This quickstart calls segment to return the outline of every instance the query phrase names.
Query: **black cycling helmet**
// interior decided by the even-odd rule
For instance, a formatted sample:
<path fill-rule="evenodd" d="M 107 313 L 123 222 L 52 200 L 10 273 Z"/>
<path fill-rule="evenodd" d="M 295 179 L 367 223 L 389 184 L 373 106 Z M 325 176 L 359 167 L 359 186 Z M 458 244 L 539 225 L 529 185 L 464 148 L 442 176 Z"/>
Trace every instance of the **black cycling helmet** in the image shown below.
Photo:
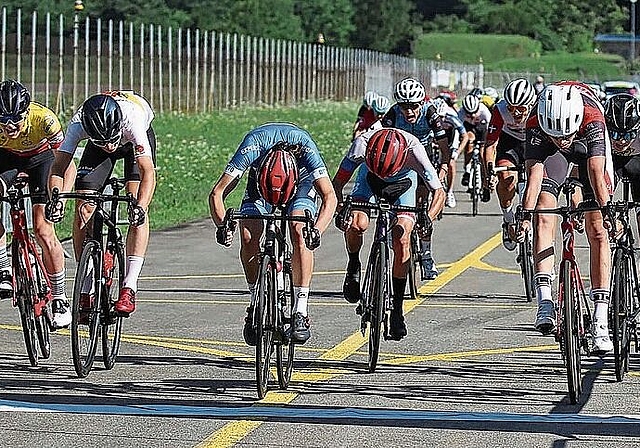
<path fill-rule="evenodd" d="M 0 116 L 9 116 L 18 117 L 25 113 L 30 105 L 31 99 L 30 93 L 28 91 L 22 84 L 14 80 L 6 80 L 0 83 Z"/>
<path fill-rule="evenodd" d="M 621 93 L 612 96 L 606 101 L 604 106 L 605 112 L 605 118 L 607 127 L 610 132 L 622 133 L 622 134 L 637 130 L 640 126 L 640 102 L 636 98 L 629 94 Z"/>
<path fill-rule="evenodd" d="M 89 98 L 83 103 L 81 113 L 81 123 L 90 140 L 99 145 L 104 145 L 117 142 L 121 136 L 122 122 L 122 111 L 116 100 L 111 96 L 103 94 L 97 94 Z"/>

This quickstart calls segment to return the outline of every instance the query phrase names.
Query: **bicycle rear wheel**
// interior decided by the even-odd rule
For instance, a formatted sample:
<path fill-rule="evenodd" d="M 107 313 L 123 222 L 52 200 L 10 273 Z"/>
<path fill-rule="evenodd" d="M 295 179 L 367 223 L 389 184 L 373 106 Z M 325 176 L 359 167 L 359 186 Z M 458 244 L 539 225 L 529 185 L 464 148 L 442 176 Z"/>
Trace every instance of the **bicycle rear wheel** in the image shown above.
<path fill-rule="evenodd" d="M 38 363 L 36 320 L 33 305 L 33 299 L 35 292 L 32 284 L 29 280 L 29 274 L 27 269 L 30 269 L 26 251 L 15 238 L 12 242 L 12 257 L 13 275 L 15 280 L 16 288 L 15 294 L 20 315 L 25 346 L 30 363 L 32 367 L 36 367 Z"/>
<path fill-rule="evenodd" d="M 569 262 L 563 263 L 563 273 L 562 291 L 563 295 L 564 329 L 563 339 L 565 351 L 565 359 L 567 371 L 568 387 L 569 397 L 572 404 L 576 404 L 579 400 L 582 388 L 581 363 L 579 325 L 579 302 L 580 298 L 578 292 L 576 273 Z"/>
<path fill-rule="evenodd" d="M 275 293 L 275 273 L 272 266 L 271 259 L 268 255 L 264 255 L 261 261 L 259 275 L 258 287 L 254 315 L 254 321 L 256 328 L 256 381 L 258 397 L 260 400 L 266 395 L 270 370 L 270 362 L 273 349 L 273 324 L 276 300 Z"/>
<path fill-rule="evenodd" d="M 612 300 L 610 310 L 610 326 L 613 332 L 614 356 L 616 377 L 617 381 L 622 381 L 625 373 L 628 369 L 630 345 L 631 339 L 629 318 L 632 305 L 634 287 L 630 270 L 633 260 L 626 254 L 622 248 L 617 248 L 614 254 L 612 279 L 613 281 L 611 295 Z"/>
<path fill-rule="evenodd" d="M 408 265 L 408 281 L 410 297 L 413 300 L 417 299 L 420 286 L 421 276 L 421 260 L 419 240 L 416 233 L 412 231 L 410 242 L 410 257 Z"/>
<path fill-rule="evenodd" d="M 102 266 L 100 254 L 100 244 L 94 240 L 87 240 L 85 244 L 77 268 L 74 284 L 71 331 L 72 354 L 75 368 L 77 375 L 82 378 L 86 377 L 90 372 L 94 361 L 99 335 L 101 296 L 101 282 Z"/>
<path fill-rule="evenodd" d="M 291 331 L 293 324 L 293 319 L 295 302 L 293 292 L 292 273 L 290 267 L 283 270 L 284 286 L 282 290 L 278 290 L 278 307 L 279 327 L 282 333 L 281 338 L 281 343 L 276 345 L 276 357 L 278 381 L 280 389 L 287 389 L 292 375 L 295 350 L 295 345 L 288 335 Z"/>
<path fill-rule="evenodd" d="M 377 367 L 384 314 L 385 295 L 387 287 L 386 283 L 387 275 L 383 260 L 386 260 L 386 245 L 383 243 L 378 243 L 376 248 L 373 249 L 375 252 L 370 260 L 373 266 L 372 270 L 373 274 L 371 278 L 370 289 L 368 294 L 370 309 L 370 319 L 368 345 L 368 372 L 373 373 Z"/>
<path fill-rule="evenodd" d="M 116 314 L 113 306 L 119 297 L 119 293 L 122 288 L 124 282 L 125 270 L 124 249 L 121 244 L 117 244 L 113 247 L 109 247 L 105 252 L 103 264 L 103 273 L 105 282 L 103 291 L 101 333 L 103 362 L 107 370 L 113 369 L 120 347 L 123 317 Z"/>
<path fill-rule="evenodd" d="M 520 265 L 522 274 L 526 298 L 527 302 L 531 302 L 536 295 L 533 279 L 534 273 L 533 250 L 531 236 L 531 232 L 526 232 L 524 241 L 519 244 L 519 250 L 518 261 Z"/>

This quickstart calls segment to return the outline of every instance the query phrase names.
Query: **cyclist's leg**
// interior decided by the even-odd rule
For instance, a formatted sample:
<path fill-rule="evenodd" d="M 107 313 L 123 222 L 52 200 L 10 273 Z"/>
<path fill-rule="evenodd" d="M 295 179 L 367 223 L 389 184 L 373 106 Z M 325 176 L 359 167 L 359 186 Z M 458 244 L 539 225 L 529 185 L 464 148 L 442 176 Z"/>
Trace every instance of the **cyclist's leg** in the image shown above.
<path fill-rule="evenodd" d="M 7 248 L 6 230 L 4 226 L 3 219 L 0 219 L 0 298 L 9 298 L 13 297 L 13 285 L 11 269 L 11 264 L 8 257 Z M 4 195 L 8 187 L 13 181 L 18 173 L 18 170 L 14 168 L 10 161 L 11 156 L 7 153 L 0 156 L 0 195 Z"/>
<path fill-rule="evenodd" d="M 498 182 L 496 190 L 503 217 L 503 244 L 506 249 L 511 251 L 515 249 L 516 245 L 514 227 L 515 223 L 514 200 L 516 194 L 518 181 L 518 173 L 515 171 L 503 171 L 498 174 Z M 516 167 L 523 161 L 521 149 L 522 143 L 503 133 L 497 147 L 496 162 L 496 166 Z"/>
<path fill-rule="evenodd" d="M 353 210 L 352 215 L 353 220 L 350 226 L 345 233 L 345 240 L 348 259 L 348 263 L 343 286 L 343 294 L 346 300 L 351 303 L 356 303 L 361 299 L 360 282 L 361 268 L 360 253 L 363 243 L 364 236 L 369 224 L 369 217 L 367 211 Z M 357 201 L 366 202 L 370 200 L 373 195 L 366 179 L 367 169 L 363 164 L 358 170 L 351 196 Z"/>
<path fill-rule="evenodd" d="M 609 337 L 608 320 L 608 315 L 610 292 L 611 253 L 608 232 L 603 226 L 603 214 L 599 211 L 585 212 L 585 229 L 590 248 L 590 258 L 591 298 L 594 302 L 593 322 L 592 326 L 594 338 L 594 352 L 606 353 L 613 350 L 613 344 Z M 595 197 L 592 187 L 590 186 L 585 164 L 580 164 L 579 169 L 579 177 L 584 186 L 583 191 L 584 202 L 595 202 Z"/>
<path fill-rule="evenodd" d="M 476 138 L 475 132 L 474 134 L 473 129 L 473 125 L 465 121 L 464 124 L 466 131 L 467 142 L 464 154 L 464 171 L 463 176 L 461 182 L 462 185 L 468 187 L 470 182 L 471 164 L 471 159 Z"/>
<path fill-rule="evenodd" d="M 393 304 L 390 317 L 390 325 L 389 332 L 391 337 L 396 340 L 400 340 L 407 334 L 407 330 L 403 315 L 403 304 L 407 278 L 407 269 L 410 262 L 410 239 L 415 221 L 415 216 L 411 213 L 400 213 L 397 217 L 397 221 L 392 230 L 392 237 L 394 257 L 393 256 L 392 275 Z"/>

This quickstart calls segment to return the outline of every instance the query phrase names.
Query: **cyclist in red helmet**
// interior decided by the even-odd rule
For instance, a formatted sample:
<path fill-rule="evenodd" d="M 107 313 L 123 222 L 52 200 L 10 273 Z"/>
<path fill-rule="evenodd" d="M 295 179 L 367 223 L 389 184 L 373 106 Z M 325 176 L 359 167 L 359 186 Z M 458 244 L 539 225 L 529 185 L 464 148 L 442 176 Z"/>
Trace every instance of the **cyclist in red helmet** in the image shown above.
<path fill-rule="evenodd" d="M 260 215 L 270 213 L 274 206 L 283 207 L 288 214 L 304 216 L 306 209 L 316 218 L 311 244 L 308 248 L 303 233 L 304 223 L 291 223 L 291 234 L 293 250 L 292 258 L 295 304 L 294 326 L 291 336 L 295 343 L 305 343 L 310 336 L 307 302 L 313 267 L 313 249 L 319 246 L 321 234 L 331 222 L 336 205 L 336 198 L 324 162 L 314 141 L 306 131 L 290 123 L 268 123 L 254 129 L 247 134 L 228 164 L 224 172 L 212 189 L 209 199 L 211 217 L 218 228 L 216 235 L 217 242 L 228 247 L 232 244 L 233 233 L 223 226 L 225 211 L 224 199 L 231 191 L 245 171 L 249 171 L 246 191 L 240 210 L 242 214 Z M 258 256 L 263 226 L 260 220 L 240 220 L 241 247 L 240 256 L 251 297 L 245 320 L 243 335 L 247 345 L 256 345 L 255 329 L 252 324 L 253 309 L 255 301 L 255 286 L 258 276 Z M 322 201 L 318 209 L 316 198 Z"/>
<path fill-rule="evenodd" d="M 417 137 L 405 131 L 394 128 L 384 128 L 377 130 L 370 130 L 357 137 L 352 143 L 348 153 L 343 159 L 333 182 L 338 200 L 342 201 L 344 187 L 357 167 L 365 161 L 365 166 L 359 169 L 351 195 L 355 201 L 369 201 L 383 190 L 395 189 L 399 190 L 390 198 L 395 205 L 416 206 L 416 191 L 419 176 L 433 192 L 433 200 L 426 211 L 416 218 L 415 214 L 402 212 L 397 214 L 397 221 L 392 232 L 394 257 L 392 272 L 393 302 L 390 324 L 390 336 L 398 341 L 408 334 L 403 315 L 403 302 L 406 285 L 407 265 L 410 254 L 410 235 L 416 222 L 422 231 L 427 232 L 443 208 L 446 195 L 437 173 L 430 160 L 424 147 Z M 365 210 L 352 210 L 351 216 L 337 216 L 336 223 L 345 233 L 346 247 L 349 259 L 343 289 L 344 298 L 351 303 L 357 303 L 360 299 L 360 273 L 361 269 L 360 252 L 363 242 L 363 235 L 369 224 L 369 217 Z"/>

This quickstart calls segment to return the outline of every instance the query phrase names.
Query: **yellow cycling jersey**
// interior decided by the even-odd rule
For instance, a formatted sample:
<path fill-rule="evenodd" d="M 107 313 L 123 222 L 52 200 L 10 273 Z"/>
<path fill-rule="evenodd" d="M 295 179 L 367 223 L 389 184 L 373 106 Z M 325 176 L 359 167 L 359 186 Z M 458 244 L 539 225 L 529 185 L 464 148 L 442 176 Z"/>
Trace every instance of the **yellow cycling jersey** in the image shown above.
<path fill-rule="evenodd" d="M 487 108 L 491 109 L 495 104 L 495 100 L 491 97 L 487 95 L 483 95 L 480 99 L 481 102 L 484 103 Z"/>
<path fill-rule="evenodd" d="M 36 102 L 31 102 L 25 118 L 25 122 L 17 138 L 9 138 L 4 131 L 4 127 L 0 126 L 0 149 L 6 150 L 21 156 L 30 156 L 44 151 L 50 148 L 55 149 L 59 147 L 62 142 L 64 137 L 61 125 L 59 120 L 55 113 L 46 107 Z"/>

